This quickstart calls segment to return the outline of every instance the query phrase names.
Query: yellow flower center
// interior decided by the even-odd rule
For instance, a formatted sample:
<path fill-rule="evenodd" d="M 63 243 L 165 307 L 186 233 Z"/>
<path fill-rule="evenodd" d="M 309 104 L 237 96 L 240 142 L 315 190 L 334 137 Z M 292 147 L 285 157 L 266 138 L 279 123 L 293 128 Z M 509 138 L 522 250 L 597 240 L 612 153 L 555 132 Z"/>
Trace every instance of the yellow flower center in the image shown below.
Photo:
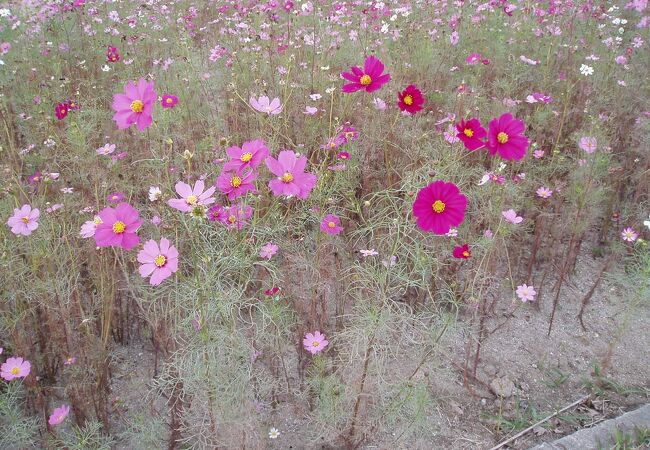
<path fill-rule="evenodd" d="M 237 176 L 233 176 L 231 179 L 230 183 L 232 187 L 237 188 L 241 186 L 242 182 L 241 178 Z"/>
<path fill-rule="evenodd" d="M 328 223 L 328 227 L 331 228 L 335 228 L 336 226 L 335 222 L 331 221 L 329 222 Z"/>
<path fill-rule="evenodd" d="M 413 97 L 411 95 L 407 95 L 403 98 L 403 102 L 407 105 L 412 105 L 413 103 Z"/>
<path fill-rule="evenodd" d="M 165 256 L 163 255 L 158 255 L 154 260 L 154 264 L 158 267 L 163 267 L 166 263 L 167 260 Z"/>
<path fill-rule="evenodd" d="M 293 175 L 291 173 L 287 172 L 286 172 L 282 175 L 281 180 L 281 181 L 285 183 L 289 183 L 293 181 L 294 179 Z"/>
<path fill-rule="evenodd" d="M 242 155 L 240 159 L 241 159 L 242 162 L 247 162 L 251 160 L 253 156 L 252 153 L 248 152 Z"/>
<path fill-rule="evenodd" d="M 117 234 L 120 234 L 124 232 L 126 227 L 125 223 L 121 221 L 117 221 L 113 224 L 112 228 L 113 232 Z"/>
<path fill-rule="evenodd" d="M 23 222 L 26 224 L 28 223 L 30 219 L 29 218 L 28 216 L 24 216 L 26 217 L 22 217 L 21 220 Z"/>
<path fill-rule="evenodd" d="M 134 100 L 131 104 L 130 108 L 131 108 L 132 111 L 136 113 L 140 113 L 143 111 L 144 107 L 144 103 L 140 100 Z"/>
<path fill-rule="evenodd" d="M 319 346 L 319 342 L 317 341 L 313 341 L 312 345 L 313 347 L 317 347 Z"/>
<path fill-rule="evenodd" d="M 360 78 L 360 84 L 364 86 L 370 85 L 372 83 L 372 79 L 369 75 L 365 74 L 361 77 Z"/>
<path fill-rule="evenodd" d="M 186 203 L 190 205 L 194 205 L 197 204 L 198 200 L 198 198 L 197 196 L 192 194 L 186 198 Z"/>
<path fill-rule="evenodd" d="M 463 132 L 466 136 L 470 138 L 473 137 L 474 133 L 474 131 L 472 129 L 466 128 Z"/>
<path fill-rule="evenodd" d="M 20 370 L 19 369 L 18 367 L 14 367 L 11 369 L 11 373 L 14 375 L 18 375 Z"/>
<path fill-rule="evenodd" d="M 98 216 L 93 220 L 93 221 L 95 225 L 98 225 L 103 223 L 102 219 Z"/>
<path fill-rule="evenodd" d="M 433 211 L 437 213 L 441 213 L 444 212 L 446 206 L 445 203 L 440 200 L 436 200 L 433 204 L 432 207 Z"/>
<path fill-rule="evenodd" d="M 234 215 L 230 215 L 228 219 L 229 222 L 234 224 L 235 222 L 236 224 L 237 219 Z"/>
<path fill-rule="evenodd" d="M 462 255 L 466 258 L 468 258 L 472 255 L 471 254 L 468 250 L 464 251 L 463 251 Z"/>
<path fill-rule="evenodd" d="M 167 98 L 166 101 L 167 104 L 171 104 L 173 103 L 173 99 L 171 98 Z"/>
<path fill-rule="evenodd" d="M 508 135 L 504 132 L 499 132 L 497 136 L 497 140 L 500 144 L 504 144 L 508 142 Z"/>

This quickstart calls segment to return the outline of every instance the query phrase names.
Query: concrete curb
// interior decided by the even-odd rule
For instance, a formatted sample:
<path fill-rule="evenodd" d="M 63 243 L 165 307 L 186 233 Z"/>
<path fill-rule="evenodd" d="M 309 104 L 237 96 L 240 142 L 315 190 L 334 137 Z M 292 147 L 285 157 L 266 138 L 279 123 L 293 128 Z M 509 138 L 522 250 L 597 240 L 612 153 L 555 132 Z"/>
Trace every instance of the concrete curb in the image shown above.
<path fill-rule="evenodd" d="M 551 443 L 545 443 L 531 448 L 528 450 L 596 450 L 607 449 L 615 443 L 615 433 L 617 429 L 624 433 L 633 433 L 636 428 L 650 428 L 650 404 L 647 404 L 637 409 L 626 413 L 616 418 L 605 421 L 591 428 L 583 429 L 562 438 Z"/>

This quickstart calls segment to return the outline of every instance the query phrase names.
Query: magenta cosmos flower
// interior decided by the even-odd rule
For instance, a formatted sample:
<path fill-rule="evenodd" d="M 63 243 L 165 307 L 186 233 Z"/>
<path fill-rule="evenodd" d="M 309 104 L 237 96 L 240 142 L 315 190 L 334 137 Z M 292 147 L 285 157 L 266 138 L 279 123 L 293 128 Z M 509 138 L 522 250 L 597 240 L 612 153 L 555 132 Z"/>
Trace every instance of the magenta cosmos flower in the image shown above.
<path fill-rule="evenodd" d="M 175 186 L 175 191 L 183 198 L 179 199 L 172 199 L 168 200 L 168 205 L 183 212 L 191 212 L 194 207 L 198 206 L 202 206 L 206 207 L 215 202 L 215 198 L 211 196 L 216 191 L 216 186 L 213 186 L 204 191 L 205 184 L 203 180 L 197 180 L 195 183 L 193 188 L 188 184 L 181 181 L 178 181 Z"/>
<path fill-rule="evenodd" d="M 270 180 L 269 186 L 275 196 L 296 196 L 302 199 L 307 199 L 311 191 L 315 186 L 317 181 L 317 177 L 310 173 L 305 173 L 304 170 L 307 163 L 307 158 L 303 155 L 299 157 L 292 151 L 284 150 L 279 153 L 277 160 L 270 156 L 266 158 L 265 162 L 268 168 L 277 178 Z"/>
<path fill-rule="evenodd" d="M 11 381 L 16 378 L 23 378 L 28 376 L 30 372 L 31 366 L 29 361 L 25 360 L 21 357 L 9 357 L 0 367 L 0 376 L 7 381 Z"/>
<path fill-rule="evenodd" d="M 132 81 L 128 81 L 124 88 L 124 94 L 119 93 L 113 95 L 113 99 L 112 108 L 115 112 L 112 119 L 116 122 L 118 129 L 126 129 L 135 123 L 140 132 L 149 127 L 153 122 L 152 117 L 153 107 L 157 99 L 157 95 L 154 89 L 154 81 L 148 82 L 143 78 L 140 78 L 137 85 Z"/>
<path fill-rule="evenodd" d="M 320 333 L 318 330 L 313 333 L 307 333 L 303 341 L 303 345 L 305 349 L 309 352 L 314 355 L 318 353 L 324 349 L 329 343 L 325 335 Z"/>
<path fill-rule="evenodd" d="M 420 90 L 414 85 L 408 85 L 403 92 L 398 93 L 398 106 L 401 111 L 405 111 L 411 114 L 414 114 L 423 109 L 423 105 L 425 100 Z"/>
<path fill-rule="evenodd" d="M 522 135 L 525 129 L 525 123 L 520 120 L 514 119 L 511 114 L 507 113 L 499 117 L 494 119 L 489 123 L 488 142 L 488 149 L 491 155 L 499 154 L 504 160 L 521 160 L 525 155 L 529 142 L 526 136 Z"/>
<path fill-rule="evenodd" d="M 343 227 L 341 225 L 340 219 L 337 215 L 329 214 L 322 219 L 320 226 L 320 230 L 325 233 L 330 234 L 336 235 L 343 231 Z"/>
<path fill-rule="evenodd" d="M 160 241 L 160 246 L 155 240 L 150 240 L 145 243 L 143 248 L 138 254 L 137 258 L 141 265 L 139 269 L 139 273 L 143 278 L 150 277 L 149 283 L 154 286 L 159 284 L 178 270 L 178 258 L 179 254 L 176 248 L 172 245 L 170 245 L 170 241 L 163 237 Z"/>
<path fill-rule="evenodd" d="M 99 216 L 102 221 L 96 228 L 94 236 L 97 247 L 120 247 L 128 250 L 133 248 L 139 244 L 140 239 L 136 232 L 143 222 L 140 218 L 137 210 L 127 203 L 119 203 L 115 209 L 108 207 L 99 212 Z"/>
<path fill-rule="evenodd" d="M 253 215 L 253 207 L 240 204 L 238 205 L 233 205 L 229 207 L 222 207 L 215 213 L 217 216 L 217 220 L 219 221 L 229 229 L 235 229 L 240 230 L 249 223 L 246 221 Z"/>
<path fill-rule="evenodd" d="M 220 191 L 228 196 L 228 200 L 232 201 L 244 195 L 248 192 L 256 192 L 254 182 L 258 175 L 254 170 L 249 168 L 248 170 L 244 169 L 236 171 L 224 170 L 217 179 L 216 184 Z"/>
<path fill-rule="evenodd" d="M 14 215 L 9 218 L 6 223 L 11 228 L 11 232 L 18 235 L 28 236 L 39 227 L 38 220 L 41 212 L 36 208 L 32 209 L 30 205 L 26 204 L 19 208 L 14 208 Z"/>
<path fill-rule="evenodd" d="M 450 228 L 458 226 L 463 222 L 465 213 L 467 206 L 467 198 L 463 195 L 455 184 L 442 181 L 435 181 L 419 191 L 412 209 L 418 226 L 421 230 L 436 233 L 434 234 L 443 235 L 449 232 Z"/>
<path fill-rule="evenodd" d="M 61 407 L 55 408 L 53 412 L 50 416 L 48 420 L 48 424 L 52 426 L 59 425 L 65 420 L 69 413 L 70 409 L 69 405 L 62 405 Z"/>
<path fill-rule="evenodd" d="M 456 136 L 461 140 L 466 148 L 471 151 L 484 147 L 486 143 L 481 140 L 487 136 L 487 132 L 481 125 L 480 120 L 473 118 L 468 121 L 462 119 L 460 123 L 456 124 L 456 129 L 458 132 Z"/>
<path fill-rule="evenodd" d="M 369 56 L 365 61 L 363 70 L 357 66 L 351 67 L 351 72 L 344 72 L 340 75 L 345 79 L 352 82 L 341 87 L 344 93 L 350 93 L 362 90 L 370 93 L 378 90 L 385 84 L 389 82 L 391 78 L 389 74 L 383 74 L 384 66 L 380 60 L 374 56 Z"/>
<path fill-rule="evenodd" d="M 227 155 L 231 158 L 223 167 L 224 170 L 237 170 L 248 167 L 254 168 L 258 167 L 261 163 L 270 153 L 263 140 L 258 139 L 251 141 L 247 141 L 243 143 L 241 148 L 236 146 L 229 147 L 226 151 Z"/>
<path fill-rule="evenodd" d="M 178 104 L 178 97 L 170 94 L 164 94 L 162 97 L 161 102 L 161 106 L 164 108 L 172 109 L 173 108 Z"/>

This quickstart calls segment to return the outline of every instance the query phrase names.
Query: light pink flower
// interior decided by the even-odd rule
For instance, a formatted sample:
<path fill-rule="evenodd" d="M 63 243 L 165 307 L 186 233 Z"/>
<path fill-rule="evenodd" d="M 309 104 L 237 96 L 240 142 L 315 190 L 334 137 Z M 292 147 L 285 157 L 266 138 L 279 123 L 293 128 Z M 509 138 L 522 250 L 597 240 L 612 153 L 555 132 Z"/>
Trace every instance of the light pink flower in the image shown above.
<path fill-rule="evenodd" d="M 11 232 L 18 235 L 28 236 L 39 227 L 38 221 L 40 214 L 39 208 L 32 209 L 28 203 L 19 208 L 14 208 L 14 215 L 7 220 L 6 224 L 11 228 Z"/>
<path fill-rule="evenodd" d="M 102 155 L 107 155 L 112 154 L 115 150 L 117 145 L 113 144 L 107 143 L 105 145 L 101 147 L 96 150 L 97 154 Z"/>
<path fill-rule="evenodd" d="M 29 361 L 25 360 L 21 357 L 9 357 L 0 367 L 0 376 L 7 381 L 10 381 L 16 378 L 23 378 L 28 376 L 30 372 L 31 366 Z"/>
<path fill-rule="evenodd" d="M 216 191 L 216 186 L 213 186 L 204 191 L 205 184 L 203 180 L 197 180 L 195 183 L 193 188 L 188 184 L 181 181 L 178 181 L 175 186 L 175 191 L 183 198 L 179 199 L 172 199 L 168 200 L 168 205 L 175 209 L 185 212 L 191 212 L 195 206 L 202 206 L 206 207 L 215 202 L 215 198 L 211 196 Z"/>
<path fill-rule="evenodd" d="M 629 242 L 633 242 L 637 240 L 638 236 L 638 235 L 633 228 L 629 227 L 627 227 L 621 232 L 621 236 L 623 240 Z"/>
<path fill-rule="evenodd" d="M 519 286 L 517 285 L 516 294 L 522 302 L 533 301 L 535 300 L 536 292 L 533 286 L 528 286 L 525 284 Z"/>
<path fill-rule="evenodd" d="M 318 108 L 310 106 L 306 106 L 304 112 L 303 110 L 303 114 L 308 115 L 314 115 L 318 112 Z"/>
<path fill-rule="evenodd" d="M 517 215 L 517 213 L 512 209 L 510 209 L 506 211 L 502 211 L 502 216 L 509 222 L 513 224 L 518 224 L 522 222 L 523 221 L 523 217 Z"/>
<path fill-rule="evenodd" d="M 54 410 L 50 416 L 48 420 L 48 424 L 52 426 L 59 425 L 65 420 L 69 413 L 70 409 L 69 405 L 62 405 Z"/>
<path fill-rule="evenodd" d="M 324 349 L 330 342 L 326 340 L 326 336 L 318 331 L 313 332 L 315 333 L 307 333 L 303 341 L 303 345 L 305 349 L 309 352 L 314 355 L 318 353 Z"/>
<path fill-rule="evenodd" d="M 144 278 L 151 276 L 149 283 L 155 286 L 159 284 L 178 270 L 178 258 L 179 254 L 177 250 L 164 236 L 160 241 L 160 246 L 155 240 L 150 240 L 145 243 L 143 248 L 138 254 L 137 260 L 142 264 L 139 269 L 140 275 Z"/>
<path fill-rule="evenodd" d="M 579 145 L 579 147 L 586 152 L 590 154 L 595 152 L 597 148 L 597 142 L 596 138 L 587 136 L 580 138 Z"/>
<path fill-rule="evenodd" d="M 550 198 L 553 192 L 552 190 L 546 187 L 542 186 L 543 187 L 538 188 L 536 192 L 537 196 L 544 199 Z"/>
<path fill-rule="evenodd" d="M 270 259 L 278 252 L 279 248 L 276 244 L 270 242 L 261 247 L 261 249 L 259 255 L 263 258 Z"/>
<path fill-rule="evenodd" d="M 280 114 L 282 110 L 282 106 L 279 98 L 275 97 L 272 101 L 266 96 L 261 96 L 256 99 L 255 97 L 251 96 L 249 101 L 251 106 L 258 112 L 266 113 L 269 115 L 275 115 Z"/>
<path fill-rule="evenodd" d="M 97 226 L 101 224 L 102 220 L 100 216 L 96 215 L 93 220 L 87 221 L 81 226 L 80 235 L 83 238 L 89 238 L 94 236 Z"/>

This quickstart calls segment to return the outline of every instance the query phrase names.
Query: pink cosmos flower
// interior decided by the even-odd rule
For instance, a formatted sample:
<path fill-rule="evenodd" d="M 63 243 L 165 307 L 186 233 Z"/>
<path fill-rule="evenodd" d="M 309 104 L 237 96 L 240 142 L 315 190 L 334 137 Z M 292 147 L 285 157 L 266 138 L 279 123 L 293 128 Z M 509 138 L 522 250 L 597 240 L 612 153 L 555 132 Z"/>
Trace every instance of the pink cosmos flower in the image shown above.
<path fill-rule="evenodd" d="M 137 258 L 140 263 L 139 272 L 142 278 L 150 277 L 149 283 L 155 287 L 178 270 L 178 258 L 179 254 L 176 248 L 170 244 L 169 240 L 163 237 L 160 241 L 160 246 L 155 240 L 150 240 L 145 243 L 143 248 L 138 254 Z"/>
<path fill-rule="evenodd" d="M 303 114 L 308 115 L 314 115 L 318 112 L 318 108 L 310 106 L 306 106 L 304 112 L 303 110 Z"/>
<path fill-rule="evenodd" d="M 223 166 L 223 170 L 237 170 L 248 167 L 253 168 L 257 168 L 266 157 L 269 156 L 269 151 L 264 140 L 258 139 L 251 141 L 247 141 L 243 143 L 241 148 L 236 146 L 229 147 L 226 151 L 226 154 L 232 159 Z"/>
<path fill-rule="evenodd" d="M 525 284 L 522 285 L 518 286 L 517 285 L 516 294 L 522 302 L 534 301 L 537 294 L 533 286 L 528 286 Z"/>
<path fill-rule="evenodd" d="M 633 242 L 637 240 L 638 236 L 638 235 L 633 228 L 629 227 L 627 228 L 626 228 L 621 232 L 621 236 L 623 240 L 629 242 Z"/>
<path fill-rule="evenodd" d="M 117 145 L 113 144 L 107 143 L 105 145 L 101 147 L 96 150 L 97 154 L 102 155 L 107 155 L 112 154 L 115 150 Z"/>
<path fill-rule="evenodd" d="M 238 205 L 233 205 L 229 207 L 222 207 L 218 212 L 218 220 L 229 229 L 234 229 L 241 230 L 244 226 L 248 224 L 247 220 L 253 215 L 253 208 L 251 207 L 240 204 Z"/>
<path fill-rule="evenodd" d="M 401 111 L 411 113 L 409 114 L 414 114 L 423 109 L 423 106 L 425 102 L 425 99 L 420 90 L 414 85 L 408 85 L 403 92 L 398 93 L 398 106 Z"/>
<path fill-rule="evenodd" d="M 113 99 L 112 108 L 115 112 L 113 119 L 116 123 L 118 129 L 126 129 L 135 123 L 139 131 L 143 131 L 151 125 L 153 121 L 152 116 L 153 108 L 158 96 L 154 90 L 154 81 L 148 82 L 143 78 L 140 78 L 137 85 L 132 81 L 128 81 L 124 88 L 124 94 L 120 93 L 113 95 Z"/>
<path fill-rule="evenodd" d="M 264 246 L 261 247 L 259 255 L 263 258 L 270 259 L 278 252 L 279 248 L 277 245 L 271 242 L 267 242 Z"/>
<path fill-rule="evenodd" d="M 467 57 L 466 62 L 466 63 L 470 65 L 474 65 L 481 61 L 482 60 L 482 56 L 480 54 L 476 53 L 472 53 Z"/>
<path fill-rule="evenodd" d="M 596 138 L 587 136 L 580 138 L 579 145 L 579 147 L 584 151 L 590 154 L 595 152 L 597 148 L 597 142 Z"/>
<path fill-rule="evenodd" d="M 259 112 L 266 113 L 269 115 L 275 115 L 280 114 L 282 110 L 282 106 L 279 98 L 275 97 L 272 101 L 266 96 L 261 96 L 256 99 L 255 97 L 251 96 L 249 100 L 251 105 L 255 110 Z"/>
<path fill-rule="evenodd" d="M 553 192 L 552 190 L 543 186 L 539 188 L 538 188 L 536 192 L 537 196 L 544 199 L 550 198 Z"/>
<path fill-rule="evenodd" d="M 136 232 L 143 222 L 139 216 L 139 212 L 130 205 L 126 203 L 119 203 L 115 209 L 108 207 L 99 212 L 102 223 L 97 226 L 94 236 L 97 247 L 120 247 L 128 250 L 133 248 L 139 244 L 140 239 Z"/>
<path fill-rule="evenodd" d="M 341 226 L 340 219 L 337 215 L 329 214 L 322 219 L 320 226 L 321 231 L 325 233 L 330 234 L 336 235 L 343 231 L 343 227 Z"/>
<path fill-rule="evenodd" d="M 228 199 L 232 201 L 244 195 L 248 192 L 256 192 L 254 182 L 258 175 L 253 169 L 244 169 L 239 171 L 223 170 L 221 174 L 217 179 L 216 184 L 220 191 L 228 196 Z"/>
<path fill-rule="evenodd" d="M 487 132 L 482 126 L 479 120 L 475 118 L 471 118 L 468 122 L 463 119 L 456 125 L 457 135 L 456 135 L 463 143 L 466 148 L 471 151 L 484 147 L 486 143 L 480 139 L 487 137 Z"/>
<path fill-rule="evenodd" d="M 373 105 L 375 108 L 376 109 L 380 111 L 384 111 L 387 107 L 386 103 L 380 98 L 374 98 L 373 101 Z"/>
<path fill-rule="evenodd" d="M 352 82 L 341 87 L 344 93 L 352 93 L 360 90 L 364 90 L 369 93 L 376 91 L 391 80 L 390 74 L 383 74 L 384 66 L 380 60 L 374 56 L 369 56 L 365 61 L 363 70 L 357 66 L 353 66 L 350 72 L 345 72 L 341 73 L 341 77 Z"/>
<path fill-rule="evenodd" d="M 124 194 L 120 192 L 116 192 L 109 194 L 107 197 L 107 201 L 110 203 L 116 204 L 121 202 L 124 198 Z"/>
<path fill-rule="evenodd" d="M 307 351 L 314 355 L 322 351 L 329 343 L 325 335 L 320 333 L 318 330 L 313 333 L 307 333 L 303 341 L 303 345 L 306 351 Z"/>
<path fill-rule="evenodd" d="M 0 367 L 0 376 L 7 381 L 11 381 L 16 378 L 23 378 L 28 376 L 30 372 L 31 366 L 29 361 L 25 360 L 21 357 L 9 357 Z"/>
<path fill-rule="evenodd" d="M 216 186 L 213 186 L 204 191 L 205 184 L 203 180 L 197 180 L 195 183 L 193 188 L 188 184 L 181 181 L 178 181 L 175 186 L 175 191 L 183 198 L 179 199 L 172 199 L 168 200 L 168 205 L 175 209 L 184 212 L 191 212 L 195 206 L 201 206 L 206 207 L 215 202 L 215 198 L 211 196 L 216 191 Z"/>
<path fill-rule="evenodd" d="M 87 221 L 81 226 L 80 235 L 83 238 L 89 238 L 94 236 L 97 226 L 103 222 L 100 216 L 95 216 L 93 220 Z"/>
<path fill-rule="evenodd" d="M 307 163 L 307 157 L 303 155 L 299 156 L 292 151 L 284 150 L 279 153 L 277 160 L 270 156 L 266 158 L 265 162 L 268 169 L 277 177 L 270 180 L 269 186 L 275 196 L 296 196 L 302 199 L 307 199 L 311 191 L 315 186 L 317 181 L 317 177 L 310 173 L 305 173 L 304 170 Z"/>
<path fill-rule="evenodd" d="M 69 413 L 70 409 L 69 405 L 62 405 L 54 410 L 50 416 L 48 420 L 48 424 L 52 426 L 59 425 L 65 420 Z"/>
<path fill-rule="evenodd" d="M 69 366 L 69 365 L 73 365 L 77 362 L 77 358 L 73 356 L 67 357 L 63 364 Z"/>
<path fill-rule="evenodd" d="M 38 221 L 40 214 L 39 208 L 32 209 L 31 205 L 26 204 L 19 208 L 14 208 L 14 215 L 9 218 L 6 223 L 11 228 L 11 232 L 17 235 L 29 236 L 39 226 Z"/>
<path fill-rule="evenodd" d="M 544 150 L 535 150 L 533 153 L 534 158 L 536 159 L 540 159 L 544 156 L 545 152 Z"/>
<path fill-rule="evenodd" d="M 161 102 L 161 106 L 164 108 L 171 109 L 175 107 L 178 103 L 178 97 L 170 94 L 164 94 L 162 97 Z"/>
<path fill-rule="evenodd" d="M 454 258 L 461 259 L 469 259 L 471 256 L 471 251 L 468 244 L 464 244 L 461 246 L 456 246 L 453 250 L 452 254 Z"/>
<path fill-rule="evenodd" d="M 441 235 L 448 233 L 452 226 L 458 226 L 463 222 L 467 205 L 467 198 L 463 195 L 455 184 L 438 180 L 430 184 L 419 191 L 412 208 L 413 213 L 416 218 L 416 223 L 421 230 L 432 232 L 436 234 Z"/>
<path fill-rule="evenodd" d="M 506 220 L 507 221 L 513 224 L 518 224 L 522 222 L 523 221 L 523 217 L 517 215 L 517 213 L 512 209 L 510 209 L 506 211 L 502 211 L 502 215 Z"/>
<path fill-rule="evenodd" d="M 504 160 L 521 160 L 525 155 L 529 142 L 526 136 L 522 135 L 525 129 L 525 123 L 520 120 L 514 119 L 511 114 L 507 113 L 499 117 L 494 119 L 489 123 L 488 142 L 488 149 L 491 155 L 499 154 Z"/>

